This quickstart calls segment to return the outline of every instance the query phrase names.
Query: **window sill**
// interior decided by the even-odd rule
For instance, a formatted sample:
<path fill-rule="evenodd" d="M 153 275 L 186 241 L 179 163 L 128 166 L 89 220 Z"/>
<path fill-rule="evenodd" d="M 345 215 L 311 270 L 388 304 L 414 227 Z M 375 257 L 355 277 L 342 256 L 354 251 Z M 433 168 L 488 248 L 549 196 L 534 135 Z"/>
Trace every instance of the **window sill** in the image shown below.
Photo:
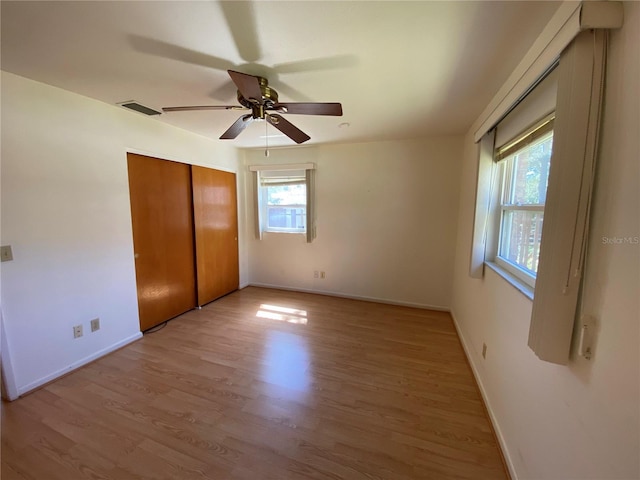
<path fill-rule="evenodd" d="M 534 289 L 510 273 L 493 262 L 486 262 L 484 264 L 504 279 L 525 296 L 531 300 L 533 300 L 534 296 Z"/>
<path fill-rule="evenodd" d="M 263 234 L 270 234 L 268 235 L 275 234 L 295 235 L 299 235 L 306 236 L 306 231 L 296 231 L 276 230 L 263 230 Z"/>

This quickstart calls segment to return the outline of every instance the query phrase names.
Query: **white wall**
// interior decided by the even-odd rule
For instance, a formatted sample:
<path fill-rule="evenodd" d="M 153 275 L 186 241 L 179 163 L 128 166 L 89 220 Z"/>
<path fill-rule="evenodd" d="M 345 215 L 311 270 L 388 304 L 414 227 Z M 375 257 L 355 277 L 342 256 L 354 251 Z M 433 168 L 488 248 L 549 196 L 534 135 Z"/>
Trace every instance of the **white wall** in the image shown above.
<path fill-rule="evenodd" d="M 640 164 L 638 160 L 640 129 L 639 65 L 638 42 L 640 35 L 640 4 L 628 1 L 625 5 L 625 24 L 622 30 L 613 32 L 611 37 L 603 130 L 585 286 L 584 312 L 597 316 L 599 327 L 593 358 L 590 362 L 574 354 L 568 367 L 541 362 L 527 346 L 531 302 L 488 268 L 483 281 L 468 278 L 469 256 L 472 232 L 477 150 L 470 133 L 465 140 L 453 297 L 453 313 L 504 443 L 513 469 L 519 479 L 640 479 L 639 455 L 640 307 L 640 244 L 605 244 L 602 237 L 640 237 Z M 488 346 L 486 361 L 480 354 L 483 342 Z"/>
<path fill-rule="evenodd" d="M 126 110 L 3 72 L 2 77 L 2 245 L 12 245 L 14 261 L 2 263 L 2 307 L 8 346 L 1 354 L 9 354 L 18 391 L 22 393 L 139 335 L 139 331 L 126 156 L 128 150 L 168 159 L 234 171 L 238 171 L 237 151 L 233 148 Z M 90 334 L 89 320 L 100 316 L 102 330 Z M 72 325 L 84 324 L 84 337 L 73 340 Z M 242 276 L 246 276 L 246 261 L 243 257 Z"/>
<path fill-rule="evenodd" d="M 316 162 L 317 238 L 309 245 L 302 235 L 266 233 L 263 240 L 256 240 L 253 229 L 253 209 L 248 209 L 246 222 L 250 263 L 249 283 L 276 286 L 415 305 L 449 308 L 455 238 L 462 137 L 444 137 L 428 139 L 323 146 L 272 150 L 269 158 L 265 158 L 261 149 L 245 151 L 245 165 L 262 164 Z M 251 175 L 246 175 L 247 205 L 252 205 Z M 314 270 L 326 271 L 326 279 L 314 279 Z"/>

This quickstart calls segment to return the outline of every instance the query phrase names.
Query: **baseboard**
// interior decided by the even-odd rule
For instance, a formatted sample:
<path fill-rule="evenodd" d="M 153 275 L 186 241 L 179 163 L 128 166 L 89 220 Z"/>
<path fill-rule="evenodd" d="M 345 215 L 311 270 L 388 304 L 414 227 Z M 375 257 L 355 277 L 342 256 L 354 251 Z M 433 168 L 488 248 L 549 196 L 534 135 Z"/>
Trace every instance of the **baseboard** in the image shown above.
<path fill-rule="evenodd" d="M 450 313 L 459 338 L 479 389 L 482 397 L 497 440 L 501 449 L 503 458 L 512 480 L 517 480 L 517 475 L 511 457 L 510 453 L 496 417 L 495 416 L 491 407 L 491 403 L 488 395 L 478 371 L 472 352 L 472 346 L 467 340 L 462 331 L 456 318 L 455 312 L 451 309 Z"/>
<path fill-rule="evenodd" d="M 75 362 L 64 368 L 59 370 L 28 384 L 18 388 L 18 395 L 21 396 L 26 394 L 50 382 L 79 368 L 104 356 L 129 344 L 143 337 L 143 335 L 140 331 L 108 347 L 98 351 L 80 360 Z"/>
<path fill-rule="evenodd" d="M 400 301 L 376 297 L 372 297 L 346 294 L 339 292 L 312 289 L 308 289 L 293 287 L 278 285 L 250 282 L 247 286 L 251 286 L 265 288 L 315 294 L 365 301 L 417 308 L 431 310 L 450 312 L 450 308 L 448 307 Z"/>

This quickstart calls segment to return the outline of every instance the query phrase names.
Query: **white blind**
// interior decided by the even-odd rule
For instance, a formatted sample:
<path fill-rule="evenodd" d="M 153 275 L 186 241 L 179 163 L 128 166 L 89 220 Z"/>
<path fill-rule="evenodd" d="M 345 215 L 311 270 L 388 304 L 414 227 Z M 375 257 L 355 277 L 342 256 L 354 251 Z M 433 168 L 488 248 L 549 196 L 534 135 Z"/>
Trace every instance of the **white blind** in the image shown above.
<path fill-rule="evenodd" d="M 259 172 L 260 184 L 264 186 L 273 185 L 271 186 L 297 184 L 306 183 L 306 170 L 278 170 L 276 171 L 263 171 Z"/>
<path fill-rule="evenodd" d="M 495 147 L 500 148 L 533 125 L 534 123 L 555 111 L 557 92 L 557 69 L 554 68 L 543 80 L 538 83 L 534 89 L 530 91 L 526 97 L 503 119 L 499 123 L 496 128 L 495 141 Z"/>
<path fill-rule="evenodd" d="M 306 209 L 307 227 L 307 243 L 311 243 L 316 237 L 316 213 L 315 190 L 315 176 L 316 172 L 313 168 L 306 171 L 307 199 Z"/>
<path fill-rule="evenodd" d="M 528 344 L 540 359 L 565 365 L 568 361 L 582 275 L 582 264 L 585 253 L 585 243 L 588 236 L 588 220 L 595 167 L 605 72 L 606 30 L 592 30 L 580 34 L 562 54 L 558 70 L 558 98 L 556 111 L 554 144 L 550 169 L 540 255 Z"/>
<path fill-rule="evenodd" d="M 277 175 L 275 172 L 281 171 L 285 171 L 312 170 L 316 168 L 314 163 L 306 163 L 302 164 L 276 164 L 266 165 L 268 164 L 260 165 L 249 165 L 249 171 L 266 172 L 273 172 Z"/>
<path fill-rule="evenodd" d="M 469 274 L 472 278 L 482 278 L 484 275 L 484 266 L 488 235 L 490 210 L 494 184 L 494 160 L 493 156 L 494 150 L 494 129 L 483 137 L 480 143 L 478 162 L 478 167 L 476 189 L 476 197 L 475 214 L 471 250 Z"/>

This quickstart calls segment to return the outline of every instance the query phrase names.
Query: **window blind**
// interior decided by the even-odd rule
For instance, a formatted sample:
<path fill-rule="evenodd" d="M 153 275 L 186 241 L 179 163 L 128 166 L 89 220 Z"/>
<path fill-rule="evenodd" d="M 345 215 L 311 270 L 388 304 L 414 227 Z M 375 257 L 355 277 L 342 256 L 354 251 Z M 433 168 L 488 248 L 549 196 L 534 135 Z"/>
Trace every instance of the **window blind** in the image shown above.
<path fill-rule="evenodd" d="M 482 279 L 484 275 L 484 267 L 489 231 L 489 221 L 491 204 L 492 200 L 494 179 L 494 144 L 495 132 L 493 129 L 481 139 L 478 156 L 478 166 L 476 188 L 476 194 L 475 215 L 471 248 L 469 275 L 472 278 Z"/>
<path fill-rule="evenodd" d="M 511 141 L 501 147 L 497 148 L 494 157 L 495 161 L 500 161 L 506 158 L 530 144 L 538 139 L 543 137 L 553 129 L 555 115 L 553 114 L 535 123 L 533 126 L 528 129 L 521 135 L 516 137 Z"/>
<path fill-rule="evenodd" d="M 495 145 L 498 149 L 502 148 L 508 143 L 512 143 L 515 138 L 522 132 L 530 130 L 534 126 L 533 124 L 548 116 L 554 112 L 556 107 L 558 73 L 556 68 L 552 68 L 543 79 L 539 80 L 534 88 L 530 90 L 526 97 L 515 106 L 506 117 L 499 122 L 496 127 Z"/>
<path fill-rule="evenodd" d="M 582 276 L 582 265 L 588 233 L 588 221 L 595 167 L 604 83 L 607 31 L 603 30 L 592 30 L 580 34 L 563 53 L 560 59 L 554 145 L 550 169 L 539 265 L 528 343 L 539 358 L 553 363 L 566 364 L 569 359 L 570 348 Z"/>
<path fill-rule="evenodd" d="M 263 186 L 279 186 L 297 184 L 306 183 L 306 170 L 295 170 L 293 171 L 263 171 L 259 173 L 260 183 Z"/>

